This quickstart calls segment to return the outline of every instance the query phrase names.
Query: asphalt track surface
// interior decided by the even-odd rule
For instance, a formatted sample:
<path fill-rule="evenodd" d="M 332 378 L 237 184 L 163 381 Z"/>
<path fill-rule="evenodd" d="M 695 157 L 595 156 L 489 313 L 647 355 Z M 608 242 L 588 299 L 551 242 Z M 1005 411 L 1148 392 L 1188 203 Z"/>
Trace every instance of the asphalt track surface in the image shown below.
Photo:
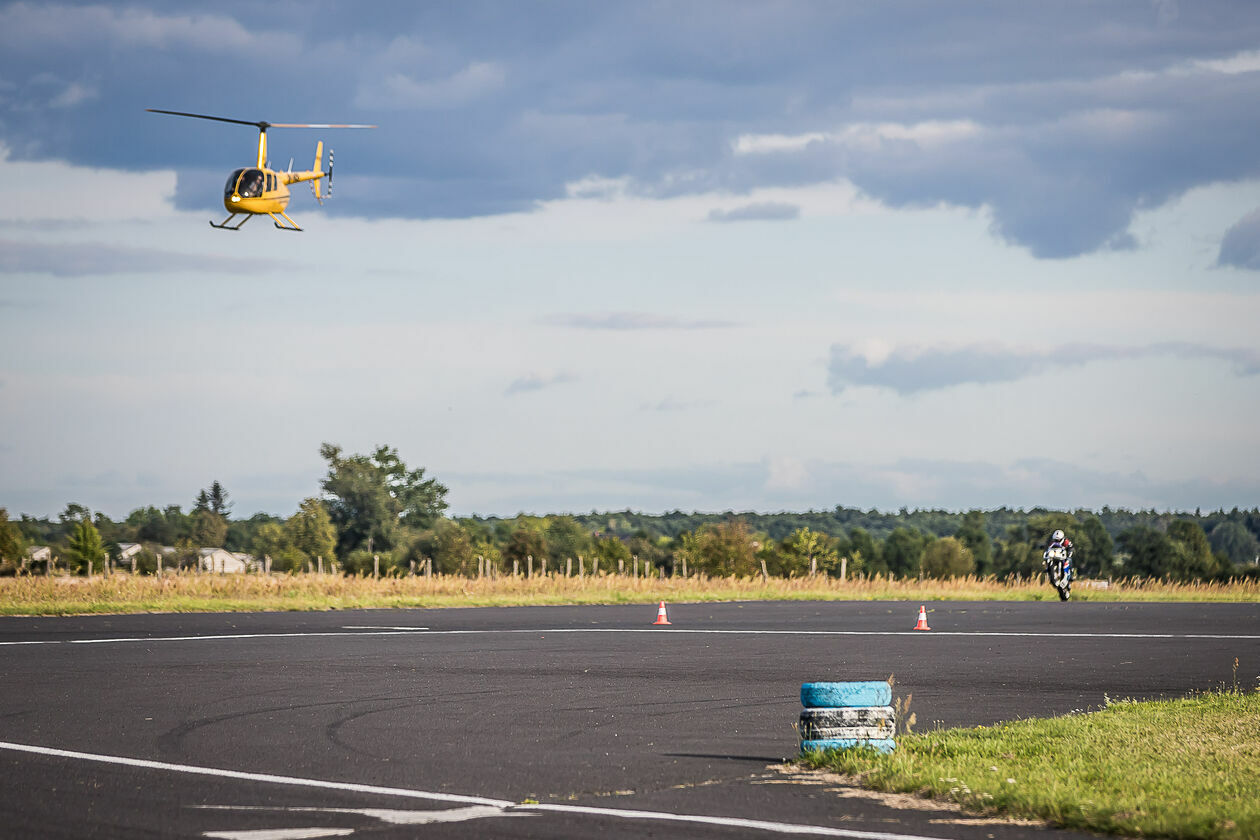
<path fill-rule="evenodd" d="M 1260 672 L 1260 604 L 940 603 L 929 605 L 930 632 L 912 631 L 919 604 L 883 602 L 670 604 L 671 627 L 653 627 L 654 605 L 0 619 L 0 837 L 216 837 L 237 840 L 295 840 L 299 838 L 647 837 L 694 838 L 837 836 L 855 840 L 1068 838 L 1081 835 L 1035 827 L 987 824 L 924 808 L 902 809 L 793 780 L 771 766 L 795 754 L 799 686 L 803 681 L 896 678 L 895 695 L 912 694 L 919 727 L 970 725 L 1098 708 L 1106 698 L 1172 697 L 1233 682 L 1235 656 L 1240 680 L 1249 687 Z"/>

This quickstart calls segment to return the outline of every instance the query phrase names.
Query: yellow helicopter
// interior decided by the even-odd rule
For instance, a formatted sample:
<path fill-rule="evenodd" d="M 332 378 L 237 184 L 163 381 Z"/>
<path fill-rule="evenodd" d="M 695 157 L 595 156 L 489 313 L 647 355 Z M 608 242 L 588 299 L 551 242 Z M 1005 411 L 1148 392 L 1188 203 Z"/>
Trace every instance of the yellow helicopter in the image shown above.
<path fill-rule="evenodd" d="M 284 212 L 290 200 L 289 184 L 310 180 L 315 199 L 321 204 L 325 195 L 321 189 L 321 181 L 327 178 L 328 186 L 327 196 L 331 196 L 333 161 L 333 150 L 329 151 L 327 172 L 322 169 L 323 148 L 321 140 L 317 144 L 313 170 L 292 172 L 292 161 L 288 171 L 276 171 L 269 168 L 266 131 L 271 128 L 375 128 L 375 125 L 348 124 L 290 124 L 246 121 L 215 116 L 147 108 L 148 112 L 196 118 L 258 127 L 259 133 L 257 165 L 235 169 L 229 176 L 224 188 L 224 206 L 230 215 L 221 223 L 209 222 L 216 229 L 238 230 L 254 215 L 269 215 L 277 229 L 299 231 L 303 230 Z M 236 225 L 230 223 L 239 215 L 244 216 Z M 288 224 L 282 224 L 277 216 L 282 217 Z"/>

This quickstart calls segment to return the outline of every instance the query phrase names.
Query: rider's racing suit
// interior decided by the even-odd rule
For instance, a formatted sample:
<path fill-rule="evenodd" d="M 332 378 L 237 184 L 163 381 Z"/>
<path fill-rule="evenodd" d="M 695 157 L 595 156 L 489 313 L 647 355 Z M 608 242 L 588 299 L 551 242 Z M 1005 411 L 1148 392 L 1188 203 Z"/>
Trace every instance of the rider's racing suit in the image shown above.
<path fill-rule="evenodd" d="M 1065 549 L 1066 559 L 1063 565 L 1063 572 L 1066 581 L 1070 582 L 1074 576 L 1074 568 L 1072 564 L 1073 545 L 1070 539 L 1065 537 L 1062 541 L 1051 541 L 1048 545 L 1043 554 L 1043 559 L 1048 565 L 1050 551 L 1055 548 L 1061 548 Z"/>

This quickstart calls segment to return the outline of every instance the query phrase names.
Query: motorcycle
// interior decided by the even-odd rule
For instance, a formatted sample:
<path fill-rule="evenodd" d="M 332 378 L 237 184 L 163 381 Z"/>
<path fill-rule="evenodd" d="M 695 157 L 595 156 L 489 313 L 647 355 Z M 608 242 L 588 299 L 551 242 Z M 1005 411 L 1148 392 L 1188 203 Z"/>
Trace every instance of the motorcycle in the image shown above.
<path fill-rule="evenodd" d="M 1050 583 L 1056 590 L 1061 601 L 1066 601 L 1070 599 L 1071 576 L 1068 554 L 1066 549 L 1060 546 L 1056 546 L 1047 550 L 1044 555 L 1046 571 Z"/>

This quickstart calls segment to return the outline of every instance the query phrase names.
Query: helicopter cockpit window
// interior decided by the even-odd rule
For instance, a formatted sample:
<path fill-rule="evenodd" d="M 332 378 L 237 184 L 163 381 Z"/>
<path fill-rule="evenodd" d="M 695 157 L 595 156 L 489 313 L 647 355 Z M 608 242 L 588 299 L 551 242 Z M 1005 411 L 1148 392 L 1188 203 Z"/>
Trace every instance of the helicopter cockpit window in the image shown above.
<path fill-rule="evenodd" d="M 242 197 L 258 197 L 262 195 L 265 181 L 264 173 L 260 170 L 256 169 L 248 169 L 243 171 L 237 186 L 238 194 Z"/>
<path fill-rule="evenodd" d="M 244 169 L 237 169 L 230 174 L 225 184 L 224 193 L 225 198 L 230 198 L 236 191 L 237 184 L 240 177 L 245 171 Z"/>

